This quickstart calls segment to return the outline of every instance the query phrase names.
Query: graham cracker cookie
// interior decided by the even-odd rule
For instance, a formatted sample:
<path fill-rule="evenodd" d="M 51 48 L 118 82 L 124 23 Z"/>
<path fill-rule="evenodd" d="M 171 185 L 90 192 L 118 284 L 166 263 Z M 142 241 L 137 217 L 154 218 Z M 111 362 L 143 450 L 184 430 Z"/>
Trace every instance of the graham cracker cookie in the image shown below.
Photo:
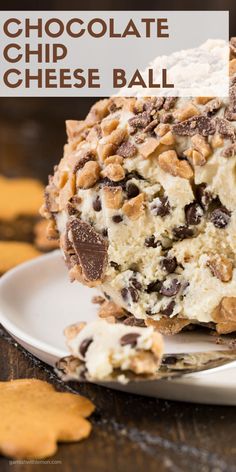
<path fill-rule="evenodd" d="M 30 244 L 25 242 L 9 241 L 0 241 L 0 274 L 2 274 L 8 270 L 21 263 L 34 258 L 42 254 L 37 250 L 34 246 Z"/>
<path fill-rule="evenodd" d="M 87 399 L 81 396 L 68 393 L 57 392 L 51 384 L 37 379 L 19 379 L 6 382 L 0 382 L 0 414 L 1 418 L 0 427 L 0 453 L 7 456 L 20 459 L 27 458 L 39 459 L 48 457 L 55 454 L 57 450 L 57 441 L 78 441 L 89 436 L 91 429 L 91 423 L 85 419 L 94 411 L 94 405 Z"/>
<path fill-rule="evenodd" d="M 38 181 L 34 179 L 26 178 L 19 178 L 9 179 L 3 176 L 0 176 L 0 219 L 7 220 L 13 219 L 20 215 L 37 215 L 43 200 L 43 188 L 42 184 Z"/>

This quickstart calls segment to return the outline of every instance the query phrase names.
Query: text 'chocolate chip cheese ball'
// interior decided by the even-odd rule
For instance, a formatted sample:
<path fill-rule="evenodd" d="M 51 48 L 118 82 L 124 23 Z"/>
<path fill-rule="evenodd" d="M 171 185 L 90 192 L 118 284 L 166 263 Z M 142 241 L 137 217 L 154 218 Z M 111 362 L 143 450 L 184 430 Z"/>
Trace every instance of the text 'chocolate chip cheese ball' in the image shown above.
<path fill-rule="evenodd" d="M 216 328 L 219 333 L 236 332 L 236 126 L 236 42 L 234 38 L 231 42 L 231 57 L 230 64 L 231 78 L 229 98 L 209 97 L 187 98 L 128 98 L 116 97 L 100 101 L 94 105 L 84 121 L 67 121 L 68 142 L 65 147 L 64 156 L 50 178 L 42 213 L 49 219 L 49 234 L 60 238 L 60 243 L 71 278 L 92 287 L 99 287 L 109 299 L 149 325 L 153 325 L 163 332 L 176 333 L 189 324 L 201 324 Z"/>

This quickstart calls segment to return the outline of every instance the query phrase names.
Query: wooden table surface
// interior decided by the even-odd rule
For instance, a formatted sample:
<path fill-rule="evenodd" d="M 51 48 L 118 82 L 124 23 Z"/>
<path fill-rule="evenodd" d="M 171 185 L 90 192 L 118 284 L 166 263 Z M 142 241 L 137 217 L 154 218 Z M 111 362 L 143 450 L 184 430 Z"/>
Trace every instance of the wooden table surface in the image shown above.
<path fill-rule="evenodd" d="M 12 468 L 20 472 L 41 471 L 46 467 L 57 470 L 89 472 L 160 472 L 164 471 L 179 472 L 199 471 L 204 472 L 236 472 L 236 407 L 210 406 L 173 402 L 126 394 L 93 385 L 83 384 L 66 385 L 58 380 L 51 369 L 31 356 L 13 341 L 2 328 L 0 334 L 0 380 L 34 377 L 52 382 L 59 390 L 65 391 L 72 388 L 91 399 L 97 407 L 92 417 L 93 431 L 89 439 L 77 444 L 61 444 L 56 455 L 50 460 L 58 463 L 40 464 L 20 463 L 13 465 L 7 458 L 0 458 L 0 470 L 4 472 Z M 91 103 L 86 99 L 75 100 L 71 99 L 1 99 L 0 132 L 0 172 L 10 176 L 26 175 L 36 177 L 46 181 L 47 174 L 60 157 L 65 136 L 63 122 L 65 118 L 82 118 Z"/>

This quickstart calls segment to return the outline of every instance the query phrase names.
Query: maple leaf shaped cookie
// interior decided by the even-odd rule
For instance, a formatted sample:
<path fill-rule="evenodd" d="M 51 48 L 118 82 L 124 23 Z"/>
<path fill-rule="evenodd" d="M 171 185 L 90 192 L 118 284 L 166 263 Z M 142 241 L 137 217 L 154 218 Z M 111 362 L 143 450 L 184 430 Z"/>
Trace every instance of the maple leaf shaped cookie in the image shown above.
<path fill-rule="evenodd" d="M 57 452 L 57 441 L 78 441 L 89 436 L 91 429 L 91 423 L 85 419 L 94 411 L 94 405 L 87 399 L 81 396 L 69 393 L 65 393 L 57 392 L 52 385 L 40 380 L 34 379 L 19 379 L 6 382 L 0 382 L 0 453 L 9 457 L 18 458 L 32 458 L 36 459 L 49 457 Z"/>

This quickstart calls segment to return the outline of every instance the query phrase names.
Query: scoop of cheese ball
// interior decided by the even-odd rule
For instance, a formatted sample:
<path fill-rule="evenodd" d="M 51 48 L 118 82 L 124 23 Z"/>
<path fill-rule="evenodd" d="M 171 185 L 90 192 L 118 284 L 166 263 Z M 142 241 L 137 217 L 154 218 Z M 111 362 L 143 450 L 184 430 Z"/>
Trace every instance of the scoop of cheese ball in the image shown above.
<path fill-rule="evenodd" d="M 67 121 L 68 142 L 65 147 L 64 156 L 57 167 L 46 188 L 43 214 L 50 219 L 50 236 L 60 234 L 60 243 L 71 278 L 90 286 L 99 286 L 106 296 L 138 318 L 144 319 L 146 324 L 153 324 L 160 329 L 169 325 L 170 332 L 176 332 L 189 323 L 201 323 L 213 326 L 221 333 L 236 331 L 236 78 L 233 65 L 236 59 L 231 60 L 232 73 L 229 98 L 201 97 L 190 99 L 168 97 L 132 98 L 116 97 L 100 101 L 94 105 L 84 121 Z M 232 55 L 236 56 L 232 41 Z"/>

